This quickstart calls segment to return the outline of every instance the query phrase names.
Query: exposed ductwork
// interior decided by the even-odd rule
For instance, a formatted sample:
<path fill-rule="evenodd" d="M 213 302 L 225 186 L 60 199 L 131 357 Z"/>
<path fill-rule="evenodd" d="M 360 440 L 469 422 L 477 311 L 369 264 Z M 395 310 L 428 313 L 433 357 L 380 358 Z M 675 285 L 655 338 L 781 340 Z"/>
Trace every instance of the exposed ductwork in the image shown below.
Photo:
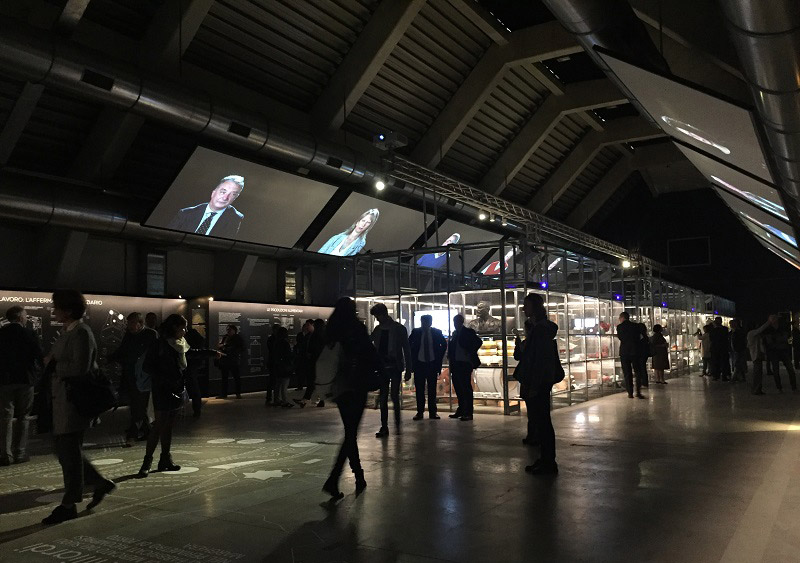
<path fill-rule="evenodd" d="M 148 76 L 134 66 L 123 63 L 107 61 L 103 55 L 25 26 L 18 21 L 5 18 L 0 21 L 0 71 L 28 81 L 54 87 L 161 122 L 225 143 L 256 158 L 273 159 L 291 166 L 312 170 L 334 180 L 354 182 L 369 181 L 379 172 L 379 167 L 368 163 L 364 156 L 346 146 L 325 141 L 309 133 L 275 123 L 264 117 L 221 100 L 188 89 L 163 77 Z"/>
<path fill-rule="evenodd" d="M 797 200 L 800 196 L 800 8 L 796 0 L 721 0 L 720 4 L 728 21 L 730 33 L 736 48 L 745 77 L 751 88 L 755 104 L 764 126 L 772 153 L 774 166 L 785 195 L 791 196 L 792 206 L 786 200 L 787 208 L 797 219 L 800 208 Z"/>
<path fill-rule="evenodd" d="M 627 88 L 610 69 L 594 48 L 600 47 L 613 53 L 624 54 L 626 58 L 642 67 L 663 73 L 670 73 L 668 64 L 653 42 L 644 24 L 635 14 L 627 0 L 542 0 L 548 8 L 567 30 L 573 34 L 587 53 L 637 109 L 642 117 L 652 122 L 652 119 Z"/>

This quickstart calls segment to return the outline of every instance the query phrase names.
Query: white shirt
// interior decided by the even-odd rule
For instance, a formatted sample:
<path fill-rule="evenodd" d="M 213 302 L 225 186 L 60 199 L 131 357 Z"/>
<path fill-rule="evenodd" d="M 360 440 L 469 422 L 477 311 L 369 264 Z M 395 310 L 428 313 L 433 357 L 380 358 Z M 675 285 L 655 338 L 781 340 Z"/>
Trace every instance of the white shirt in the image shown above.
<path fill-rule="evenodd" d="M 431 362 L 435 360 L 433 352 L 432 337 L 430 328 L 423 328 L 422 333 L 422 337 L 419 351 L 418 356 L 418 360 L 422 362 Z M 428 355 L 427 359 L 425 358 L 426 350 Z"/>
<path fill-rule="evenodd" d="M 207 204 L 205 211 L 194 232 L 196 233 L 200 226 L 208 217 L 212 213 L 216 213 L 212 219 L 208 229 L 205 234 L 208 235 L 211 233 L 216 223 L 227 208 L 217 211 L 212 210 L 209 204 Z"/>

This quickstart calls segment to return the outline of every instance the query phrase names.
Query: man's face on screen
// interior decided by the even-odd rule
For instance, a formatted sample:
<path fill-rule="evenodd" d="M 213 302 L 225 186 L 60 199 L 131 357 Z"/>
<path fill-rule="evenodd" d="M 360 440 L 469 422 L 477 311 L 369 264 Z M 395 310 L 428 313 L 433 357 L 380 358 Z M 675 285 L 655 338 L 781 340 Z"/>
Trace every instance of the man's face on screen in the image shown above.
<path fill-rule="evenodd" d="M 221 183 L 212 191 L 209 203 L 210 208 L 216 211 L 224 209 L 231 205 L 241 192 L 239 185 L 234 182 L 229 180 Z"/>

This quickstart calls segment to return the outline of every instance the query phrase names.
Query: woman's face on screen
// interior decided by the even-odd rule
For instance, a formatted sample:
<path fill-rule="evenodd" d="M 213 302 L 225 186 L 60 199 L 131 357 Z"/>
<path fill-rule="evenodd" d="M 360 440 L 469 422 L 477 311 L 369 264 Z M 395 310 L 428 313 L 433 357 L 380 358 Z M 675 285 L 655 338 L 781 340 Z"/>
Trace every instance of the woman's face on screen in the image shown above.
<path fill-rule="evenodd" d="M 372 223 L 373 219 L 371 214 L 367 214 L 360 219 L 357 223 L 355 229 L 355 234 L 362 234 Z"/>

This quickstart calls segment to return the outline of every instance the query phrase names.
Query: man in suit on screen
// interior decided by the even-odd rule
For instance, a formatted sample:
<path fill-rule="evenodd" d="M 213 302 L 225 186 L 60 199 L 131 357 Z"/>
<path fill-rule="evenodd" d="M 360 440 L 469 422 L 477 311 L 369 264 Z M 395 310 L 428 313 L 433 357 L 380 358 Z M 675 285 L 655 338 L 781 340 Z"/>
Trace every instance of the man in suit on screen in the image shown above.
<path fill-rule="evenodd" d="M 244 187 L 244 177 L 236 175 L 230 175 L 221 179 L 213 191 L 208 202 L 181 209 L 173 218 L 168 225 L 170 229 L 199 234 L 232 239 L 236 238 L 244 216 L 231 204 L 240 195 Z"/>

